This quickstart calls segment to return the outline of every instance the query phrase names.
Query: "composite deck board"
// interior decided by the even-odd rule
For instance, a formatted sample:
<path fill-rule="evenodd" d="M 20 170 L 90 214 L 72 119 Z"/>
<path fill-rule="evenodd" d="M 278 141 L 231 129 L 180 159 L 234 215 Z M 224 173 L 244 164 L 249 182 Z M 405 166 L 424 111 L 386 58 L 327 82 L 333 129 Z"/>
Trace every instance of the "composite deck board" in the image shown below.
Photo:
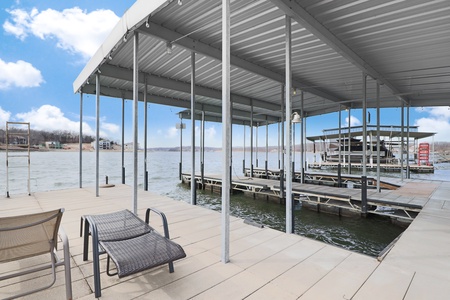
<path fill-rule="evenodd" d="M 389 199 L 422 203 L 424 208 L 381 262 L 373 258 L 300 236 L 280 232 L 266 227 L 261 228 L 245 224 L 242 219 L 230 217 L 230 262 L 226 264 L 221 263 L 221 217 L 220 213 L 148 192 L 139 191 L 138 214 L 143 217 L 146 207 L 155 207 L 165 212 L 168 218 L 171 237 L 185 249 L 187 257 L 175 263 L 175 273 L 169 273 L 166 265 L 120 279 L 106 276 L 105 271 L 106 259 L 102 256 L 101 263 L 102 299 L 276 299 L 410 299 L 444 299 L 450 294 L 450 257 L 447 250 L 450 243 L 450 182 L 407 181 L 398 191 L 386 191 L 383 197 Z M 132 188 L 123 184 L 107 189 L 100 189 L 100 197 L 95 197 L 95 190 L 91 188 L 75 189 L 34 193 L 30 196 L 22 195 L 0 200 L 2 205 L 0 216 L 4 216 L 36 212 L 62 207 L 66 209 L 61 223 L 70 238 L 74 299 L 95 299 L 93 292 L 92 255 L 86 263 L 82 259 L 82 240 L 79 236 L 80 215 L 106 213 L 131 207 Z M 54 287 L 30 296 L 25 299 L 61 299 L 65 294 L 63 268 L 58 268 L 57 281 Z M 0 299 L 11 293 L 34 284 L 30 277 L 24 276 L 17 279 L 0 282 Z M 31 266 L 41 263 L 40 258 L 2 264 L 1 272 L 21 268 L 27 264 Z M 153 216 L 152 221 L 157 230 L 161 230 L 158 216 Z M 49 271 L 43 271 L 42 281 L 49 278 Z M 407 183 L 422 183 L 422 189 Z M 356 190 L 342 189 L 354 194 Z"/>

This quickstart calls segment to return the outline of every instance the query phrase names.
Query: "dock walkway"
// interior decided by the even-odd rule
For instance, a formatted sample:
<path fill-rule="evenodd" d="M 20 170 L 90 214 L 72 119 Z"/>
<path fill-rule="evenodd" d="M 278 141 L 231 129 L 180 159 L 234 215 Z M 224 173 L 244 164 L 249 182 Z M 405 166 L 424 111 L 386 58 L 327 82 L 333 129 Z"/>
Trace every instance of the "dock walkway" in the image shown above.
<path fill-rule="evenodd" d="M 398 186 L 399 188 L 395 190 L 382 190 L 379 192 L 373 189 L 367 189 L 367 203 L 369 207 L 367 213 L 372 214 L 376 214 L 390 217 L 396 220 L 401 220 L 409 222 L 414 219 L 428 200 L 427 195 L 435 189 L 438 184 L 429 181 L 417 180 L 402 181 L 404 182 L 396 181 L 389 186 Z M 304 184 L 297 182 L 292 182 L 292 192 L 294 199 L 311 205 L 315 205 L 318 211 L 320 207 L 327 208 L 329 211 L 334 209 L 333 213 L 340 215 L 348 213 L 355 214 L 361 214 L 362 198 L 361 189 L 346 188 L 342 188 L 326 185 Z M 280 182 L 276 180 L 267 179 L 256 177 L 251 178 L 249 177 L 242 178 L 234 177 L 231 182 L 231 189 L 238 191 L 248 192 L 258 195 L 264 195 L 278 198 L 282 197 L 282 192 L 286 193 L 285 189 L 281 190 Z M 208 175 L 204 177 L 204 185 L 217 188 L 221 186 L 221 177 L 218 175 Z M 182 181 L 189 184 L 191 179 L 191 174 L 184 173 L 182 176 Z M 195 178 L 198 186 L 201 186 L 201 176 L 196 174 Z"/>
<path fill-rule="evenodd" d="M 220 213 L 148 192 L 139 191 L 139 213 L 142 217 L 146 207 L 156 207 L 167 214 L 172 239 L 184 247 L 188 257 L 175 263 L 175 272 L 170 274 L 166 265 L 121 279 L 105 276 L 105 257 L 101 262 L 102 299 L 365 299 L 447 299 L 450 292 L 450 256 L 448 250 L 450 239 L 450 182 L 434 182 L 436 188 L 423 196 L 429 199 L 420 213 L 381 262 L 376 259 L 296 235 L 288 234 L 268 228 L 260 228 L 245 224 L 242 219 L 231 217 L 231 230 L 230 263 L 224 264 L 220 261 L 221 251 L 221 217 Z M 94 299 L 93 288 L 92 261 L 82 262 L 82 240 L 79 236 L 80 215 L 105 213 L 131 207 L 132 188 L 123 184 L 110 188 L 100 190 L 100 197 L 95 197 L 95 190 L 91 188 L 75 189 L 34 193 L 30 196 L 14 196 L 10 199 L 1 199 L 0 217 L 50 210 L 61 207 L 65 208 L 62 224 L 70 239 L 74 299 Z M 61 268 L 57 275 L 57 282 L 54 287 L 31 296 L 26 299 L 62 299 L 64 295 L 63 273 Z M 29 277 L 25 276 L 17 279 L 0 282 L 0 298 L 6 297 L 9 293 L 29 287 L 32 282 Z M 0 272 L 40 263 L 39 259 L 31 259 L 21 263 L 14 262 L 3 264 Z M 38 280 L 48 279 L 48 274 Z M 160 224 L 152 224 L 158 229 Z"/>

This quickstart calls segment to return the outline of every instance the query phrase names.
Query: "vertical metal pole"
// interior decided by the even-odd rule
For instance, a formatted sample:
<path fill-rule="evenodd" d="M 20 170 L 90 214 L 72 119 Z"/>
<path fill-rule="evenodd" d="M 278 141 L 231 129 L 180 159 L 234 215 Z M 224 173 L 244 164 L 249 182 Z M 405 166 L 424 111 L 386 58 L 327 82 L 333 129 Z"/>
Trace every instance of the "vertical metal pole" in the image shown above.
<path fill-rule="evenodd" d="M 147 97 L 147 78 L 145 75 L 144 82 L 144 190 L 148 192 L 148 182 L 147 161 L 147 126 L 148 120 L 147 115 L 148 117 Z"/>
<path fill-rule="evenodd" d="M 292 130 L 290 117 L 291 115 L 291 88 L 292 84 L 291 57 L 291 18 L 286 15 L 285 18 L 285 36 L 286 40 L 285 57 L 285 80 L 286 84 L 285 88 L 286 106 L 286 114 L 285 112 L 286 122 L 285 135 L 286 141 L 285 145 L 286 157 L 285 161 L 286 179 L 286 233 L 293 233 L 293 214 L 292 191 L 292 175 L 291 164 L 292 160 L 291 151 L 291 140 L 292 136 L 291 131 Z"/>
<path fill-rule="evenodd" d="M 181 181 L 182 175 L 182 133 L 183 127 L 182 116 L 183 115 L 179 114 L 180 118 L 180 154 L 179 171 L 179 178 Z"/>
<path fill-rule="evenodd" d="M 301 178 L 301 183 L 304 183 L 305 171 L 304 164 L 305 166 L 305 153 L 306 155 L 305 146 L 306 146 L 305 139 L 305 134 L 304 129 L 305 131 L 304 118 L 304 93 L 302 90 L 300 95 L 301 97 L 301 122 L 300 126 L 301 134 L 301 158 L 300 162 Z"/>
<path fill-rule="evenodd" d="M 305 147 L 305 151 L 306 149 L 307 144 L 306 141 L 306 133 L 307 123 L 307 119 L 302 108 L 302 124 L 303 140 L 303 144 Z M 303 152 L 304 156 L 303 161 L 304 165 L 303 178 L 303 182 L 301 183 L 304 183 L 305 179 L 305 173 L 307 170 L 308 165 L 307 167 L 306 151 Z"/>
<path fill-rule="evenodd" d="M 267 179 L 268 177 L 268 121 L 266 116 L 266 146 L 265 150 L 266 154 L 265 159 L 265 173 Z"/>
<path fill-rule="evenodd" d="M 97 71 L 96 76 L 96 140 L 95 144 L 96 158 L 96 189 L 95 187 L 96 193 L 96 197 L 99 197 L 99 138 L 100 138 L 99 134 L 100 128 L 99 130 L 100 124 L 100 75 Z"/>
<path fill-rule="evenodd" d="M 410 125 L 410 106 L 408 103 L 406 110 L 407 108 L 407 143 L 406 141 L 407 147 L 407 163 L 406 170 L 407 170 L 406 174 L 406 178 L 409 179 L 410 179 L 410 171 L 409 154 L 409 149 L 410 133 L 410 129 L 409 131 Z"/>
<path fill-rule="evenodd" d="M 339 142 L 338 143 L 338 163 L 340 166 L 341 162 L 341 142 L 342 144 L 341 135 L 341 128 L 342 124 L 341 119 L 341 105 L 339 105 L 339 114 L 338 116 L 339 120 L 338 124 L 339 128 L 338 137 Z"/>
<path fill-rule="evenodd" d="M 195 167 L 195 111 L 195 52 L 191 52 L 191 204 L 196 206 L 196 188 Z"/>
<path fill-rule="evenodd" d="M 223 173 L 222 174 L 222 252 L 221 259 L 223 263 L 229 262 L 230 221 L 230 197 L 231 179 L 230 181 L 231 171 L 230 169 L 231 165 L 231 108 L 230 85 L 230 0 L 222 0 L 222 103 L 222 121 L 223 125 L 222 144 L 223 149 L 222 166 Z"/>
<path fill-rule="evenodd" d="M 250 169 L 250 178 L 253 178 L 253 105 L 251 100 L 251 105 L 250 122 L 250 162 L 251 160 Z"/>
<path fill-rule="evenodd" d="M 361 175 L 361 212 L 363 216 L 366 216 L 368 207 L 367 206 L 367 178 L 364 174 L 362 177 Z"/>
<path fill-rule="evenodd" d="M 124 153 L 125 144 L 124 139 L 124 128 L 125 110 L 125 99 L 126 98 L 122 97 L 122 137 L 121 135 L 122 141 L 121 150 L 122 176 L 122 184 L 125 184 L 125 170 Z"/>
<path fill-rule="evenodd" d="M 377 160 L 377 187 L 376 187 L 378 192 L 381 192 L 380 181 L 380 84 L 377 80 L 376 90 L 377 112 Z"/>
<path fill-rule="evenodd" d="M 280 162 L 280 122 L 277 122 L 277 132 L 278 136 L 277 139 L 278 145 L 277 149 L 278 161 L 278 169 L 281 169 Z"/>
<path fill-rule="evenodd" d="M 204 189 L 205 186 L 204 181 L 204 165 L 205 161 L 204 157 L 205 153 L 205 113 L 202 109 L 201 133 L 201 176 L 202 189 Z"/>
<path fill-rule="evenodd" d="M 246 163 L 245 165 L 246 153 L 246 130 L 245 121 L 243 126 L 244 136 L 244 141 L 243 145 L 244 143 L 243 150 L 243 173 L 245 176 L 245 171 Z"/>
<path fill-rule="evenodd" d="M 292 159 L 293 165 L 293 174 L 295 174 L 295 164 L 296 148 L 296 144 L 295 146 L 296 140 L 295 138 L 296 134 L 296 123 L 292 123 L 292 134 L 293 138 L 292 151 L 293 151 L 292 153 L 293 161 Z M 295 180 L 295 175 L 294 178 Z"/>
<path fill-rule="evenodd" d="M 285 108 L 285 86 L 281 84 L 281 101 L 280 99 L 281 105 L 281 148 L 282 146 L 281 160 L 282 172 L 284 171 L 285 163 L 284 158 L 285 160 L 285 138 L 284 140 L 285 134 Z M 284 193 L 284 189 L 280 192 Z"/>
<path fill-rule="evenodd" d="M 404 143 L 404 103 L 402 100 L 401 105 L 401 136 L 400 149 L 400 153 L 401 161 L 400 165 L 401 181 L 403 181 L 404 177 L 403 171 L 404 163 L 404 153 L 403 149 Z"/>
<path fill-rule="evenodd" d="M 348 174 L 351 174 L 351 109 L 349 106 L 348 111 L 348 163 Z"/>
<path fill-rule="evenodd" d="M 363 176 L 366 176 L 367 152 L 367 122 L 366 118 L 367 114 L 367 76 L 364 72 L 363 74 L 363 125 L 363 154 Z"/>
<path fill-rule="evenodd" d="M 82 188 L 82 160 L 83 154 L 82 156 L 83 144 L 83 131 L 82 127 L 83 121 L 83 92 L 80 92 L 80 120 L 79 139 L 79 187 Z"/>
<path fill-rule="evenodd" d="M 133 187 L 132 208 L 132 212 L 137 216 L 137 209 L 138 187 L 138 112 L 139 90 L 139 81 L 138 54 L 139 40 L 139 36 L 138 32 L 134 32 L 133 43 Z"/>
<path fill-rule="evenodd" d="M 258 160 L 258 147 L 259 149 L 258 140 L 259 124 L 259 122 L 257 122 L 256 125 L 256 165 L 257 169 L 259 167 Z"/>

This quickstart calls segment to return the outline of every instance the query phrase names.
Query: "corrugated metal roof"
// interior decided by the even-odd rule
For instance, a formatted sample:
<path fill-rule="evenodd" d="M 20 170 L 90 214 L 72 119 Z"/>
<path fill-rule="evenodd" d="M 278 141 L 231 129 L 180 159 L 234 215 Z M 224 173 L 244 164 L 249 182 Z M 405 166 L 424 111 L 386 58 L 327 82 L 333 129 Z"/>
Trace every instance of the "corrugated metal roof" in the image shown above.
<path fill-rule="evenodd" d="M 361 108 L 363 72 L 368 75 L 367 86 L 367 107 L 375 107 L 376 80 L 381 82 L 381 107 L 399 107 L 402 101 L 412 106 L 450 105 L 450 0 L 423 1 L 419 0 L 322 1 L 256 0 L 236 0 L 231 2 L 231 92 L 236 111 L 249 114 L 252 104 L 256 113 L 277 119 L 281 114 L 282 85 L 285 77 L 285 14 L 292 17 L 292 65 L 293 87 L 298 92 L 293 97 L 293 107 L 295 111 L 301 108 L 300 90 L 304 91 L 304 115 L 316 115 L 336 111 L 341 107 Z M 143 78 L 147 77 L 149 101 L 190 108 L 191 52 L 196 52 L 197 107 L 208 107 L 214 114 L 221 105 L 221 0 L 183 0 L 181 6 L 175 1 L 153 1 L 139 0 L 127 12 L 101 48 L 74 82 L 74 92 L 95 93 L 94 74 L 101 69 L 101 94 L 106 96 L 132 98 L 133 51 L 132 34 L 139 31 L 139 52 L 140 92 L 143 93 Z M 167 54 L 167 42 L 173 45 L 171 54 Z"/>

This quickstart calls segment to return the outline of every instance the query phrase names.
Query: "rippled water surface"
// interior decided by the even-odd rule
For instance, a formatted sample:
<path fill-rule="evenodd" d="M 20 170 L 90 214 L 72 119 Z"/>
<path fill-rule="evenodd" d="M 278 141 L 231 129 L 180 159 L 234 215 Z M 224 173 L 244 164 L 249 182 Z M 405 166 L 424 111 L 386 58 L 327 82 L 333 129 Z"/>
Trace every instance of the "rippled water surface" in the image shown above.
<path fill-rule="evenodd" d="M 372 217 L 366 219 L 341 217 L 320 213 L 297 207 L 295 211 L 295 233 L 341 247 L 369 255 L 375 256 L 404 230 L 391 224 L 389 220 Z M 31 152 L 31 192 L 79 187 L 79 154 L 75 152 Z M 149 190 L 182 201 L 190 201 L 190 190 L 179 183 L 178 174 L 179 160 L 180 156 L 178 152 L 148 152 Z M 231 212 L 233 216 L 250 219 L 255 222 L 280 231 L 285 231 L 285 206 L 279 204 L 238 194 L 231 197 Z M 110 183 L 121 183 L 121 152 L 100 152 L 100 182 L 104 183 L 107 175 Z M 20 168 L 10 168 L 9 194 L 27 193 L 26 179 L 27 175 L 26 160 L 20 159 L 14 162 L 10 162 L 10 166 L 24 166 Z M 83 186 L 95 186 L 95 152 L 84 152 L 83 157 Z M 205 157 L 205 174 L 221 174 L 221 152 L 206 152 Z M 221 206 L 221 199 L 219 195 L 198 191 L 198 204 L 220 212 Z M 450 180 L 450 164 L 441 164 L 434 174 L 412 174 L 412 178 L 421 178 L 431 180 Z M 242 177 L 242 168 L 243 152 L 235 152 L 233 156 L 233 176 Z M 125 156 L 125 163 L 127 183 L 131 183 L 133 155 L 128 152 Z M 0 189 L 6 193 L 6 180 L 5 163 L 0 169 Z M 190 153 L 183 153 L 183 172 L 190 172 L 191 168 L 190 159 Z M 143 153 L 139 153 L 139 187 L 143 187 Z M 269 168 L 278 168 L 278 153 L 269 153 Z M 264 166 L 265 154 L 260 154 L 259 160 Z M 0 152 L 0 160 L 5 161 L 5 152 Z M 308 154 L 308 161 L 314 160 L 314 154 Z M 391 173 L 385 176 L 400 176 Z M 197 162 L 196 171 L 200 169 Z"/>

